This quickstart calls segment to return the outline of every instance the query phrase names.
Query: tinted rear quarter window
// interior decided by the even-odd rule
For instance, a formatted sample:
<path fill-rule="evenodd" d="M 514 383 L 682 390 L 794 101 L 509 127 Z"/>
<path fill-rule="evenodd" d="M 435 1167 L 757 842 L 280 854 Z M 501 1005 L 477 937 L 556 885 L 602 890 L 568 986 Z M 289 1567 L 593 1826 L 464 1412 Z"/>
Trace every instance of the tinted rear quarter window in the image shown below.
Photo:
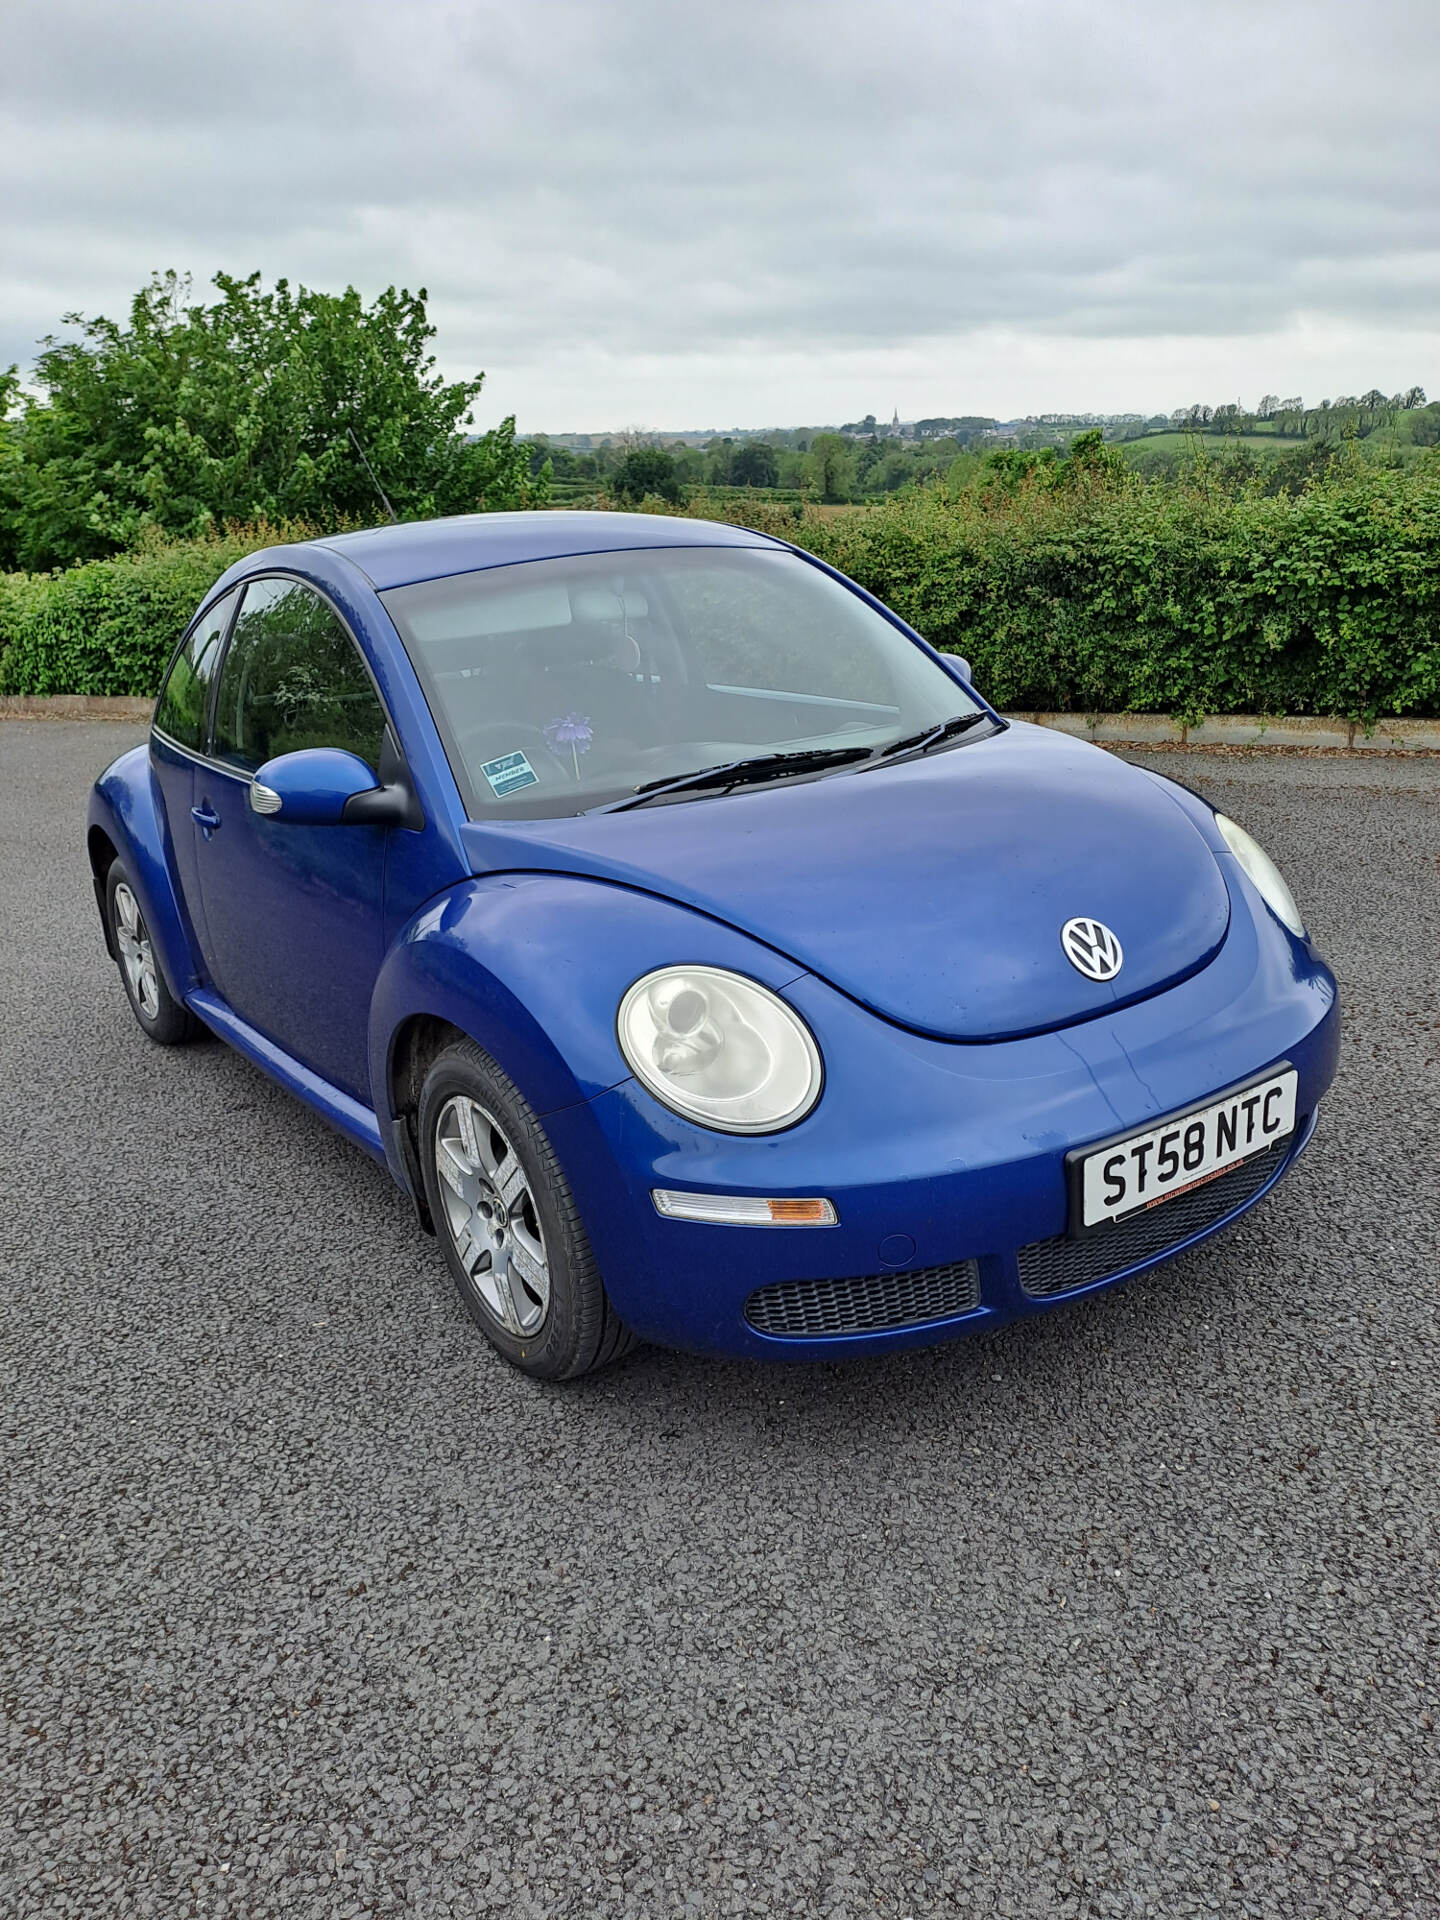
<path fill-rule="evenodd" d="M 179 744 L 198 752 L 205 749 L 209 695 L 224 635 L 238 596 L 232 589 L 207 612 L 175 658 L 158 699 L 154 723 L 157 729 Z"/>

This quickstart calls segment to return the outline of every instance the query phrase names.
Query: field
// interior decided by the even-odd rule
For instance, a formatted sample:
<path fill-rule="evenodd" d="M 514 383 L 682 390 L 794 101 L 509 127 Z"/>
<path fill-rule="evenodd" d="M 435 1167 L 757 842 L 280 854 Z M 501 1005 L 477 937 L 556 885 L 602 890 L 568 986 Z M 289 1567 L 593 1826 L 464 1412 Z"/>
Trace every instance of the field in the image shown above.
<path fill-rule="evenodd" d="M 1278 453 L 1288 448 L 1304 446 L 1306 442 L 1301 436 L 1283 436 L 1272 433 L 1260 433 L 1233 435 L 1193 434 L 1177 431 L 1149 434 L 1133 440 L 1116 443 L 1122 452 L 1129 453 L 1139 450 L 1179 453 L 1190 451 L 1199 444 L 1210 454 L 1219 454 L 1230 448 L 1243 446 L 1270 453 Z"/>

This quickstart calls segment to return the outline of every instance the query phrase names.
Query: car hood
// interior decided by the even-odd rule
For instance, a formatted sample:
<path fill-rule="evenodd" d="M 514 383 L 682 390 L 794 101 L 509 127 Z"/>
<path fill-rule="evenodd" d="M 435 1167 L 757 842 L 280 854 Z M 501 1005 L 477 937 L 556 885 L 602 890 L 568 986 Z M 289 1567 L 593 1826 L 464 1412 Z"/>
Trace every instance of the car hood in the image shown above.
<path fill-rule="evenodd" d="M 475 872 L 539 868 L 613 881 L 678 900 L 754 936 L 889 1020 L 927 1035 L 970 1041 L 1017 1037 L 1083 1020 L 1160 991 L 1206 964 L 1226 937 L 1230 898 L 1215 855 L 1182 807 L 1145 773 L 1086 743 L 1019 724 L 998 735 L 899 765 L 611 814 L 464 827 L 463 835 Z M 1071 917 L 1101 920 L 1123 944 L 1124 962 L 1115 980 L 1101 985 L 1083 976 L 1061 950 L 1060 930 Z M 705 956 L 676 951 L 676 962 Z"/>

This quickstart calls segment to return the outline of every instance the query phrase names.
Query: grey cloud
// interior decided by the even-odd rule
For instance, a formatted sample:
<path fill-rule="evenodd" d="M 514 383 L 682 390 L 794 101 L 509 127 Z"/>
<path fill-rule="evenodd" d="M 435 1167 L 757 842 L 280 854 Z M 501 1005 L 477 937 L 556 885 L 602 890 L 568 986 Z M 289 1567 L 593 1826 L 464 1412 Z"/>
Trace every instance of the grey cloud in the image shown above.
<path fill-rule="evenodd" d="M 534 0 L 526 8 L 267 0 L 236 11 L 164 0 L 137 8 L 11 0 L 0 126 L 0 362 L 30 359 L 34 339 L 71 307 L 115 311 L 153 267 L 247 270 L 372 290 L 393 280 L 430 288 L 449 367 L 507 370 L 536 394 L 554 358 L 641 370 L 704 356 L 881 353 L 1001 328 L 1041 339 L 1267 335 L 1305 314 L 1368 330 L 1437 328 L 1440 222 L 1433 102 L 1440 94 L 1440 23 L 1431 0 L 1233 4 L 1231 0 L 1010 0 L 876 7 L 858 0 L 738 0 L 724 9 Z"/>

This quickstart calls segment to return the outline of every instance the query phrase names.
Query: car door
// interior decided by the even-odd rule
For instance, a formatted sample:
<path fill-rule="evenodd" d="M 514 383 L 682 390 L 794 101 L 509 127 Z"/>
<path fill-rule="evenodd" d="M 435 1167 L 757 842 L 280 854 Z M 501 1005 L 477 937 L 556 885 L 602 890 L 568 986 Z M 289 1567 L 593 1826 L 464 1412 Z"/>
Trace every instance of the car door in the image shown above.
<path fill-rule="evenodd" d="M 151 765 L 161 797 L 173 863 L 184 905 L 198 934 L 201 924 L 198 871 L 196 865 L 197 838 L 191 816 L 195 768 L 207 749 L 210 699 L 224 639 L 240 595 L 234 589 L 215 603 L 195 624 L 178 651 L 163 682 L 154 717 L 150 745 Z"/>
<path fill-rule="evenodd" d="M 360 651 L 333 607 L 314 589 L 289 577 L 267 576 L 247 583 L 219 672 L 209 756 L 194 769 L 196 859 L 203 910 L 202 944 L 208 973 L 233 1011 L 322 1077 L 368 1104 L 367 1033 L 370 1001 L 383 950 L 383 887 L 389 829 L 373 826 L 300 826 L 255 813 L 249 804 L 253 773 L 273 756 L 308 747 L 342 747 L 376 770 L 388 719 Z"/>

